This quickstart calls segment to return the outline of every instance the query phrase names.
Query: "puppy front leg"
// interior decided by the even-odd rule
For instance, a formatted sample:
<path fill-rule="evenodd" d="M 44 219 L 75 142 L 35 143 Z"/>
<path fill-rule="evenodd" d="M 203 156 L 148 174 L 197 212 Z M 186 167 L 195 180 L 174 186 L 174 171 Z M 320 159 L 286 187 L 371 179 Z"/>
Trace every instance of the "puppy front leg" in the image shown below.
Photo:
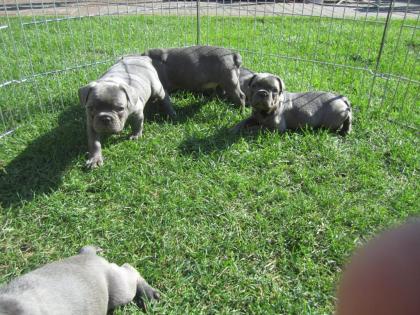
<path fill-rule="evenodd" d="M 132 133 L 129 138 L 131 140 L 136 140 L 140 137 L 142 137 L 144 121 L 144 117 L 143 110 L 140 110 L 132 114 L 131 120 L 130 123 L 132 129 Z"/>
<path fill-rule="evenodd" d="M 110 264 L 110 268 L 108 274 L 108 281 L 109 301 L 108 312 L 119 306 L 125 305 L 134 300 L 139 307 L 145 309 L 144 299 L 157 300 L 160 298 L 158 291 L 149 285 L 140 275 L 136 269 L 129 264 L 127 262 L 121 266 L 117 266 L 116 264 Z"/>
<path fill-rule="evenodd" d="M 252 116 L 242 121 L 232 128 L 231 130 L 233 134 L 237 134 L 244 130 L 245 129 L 252 130 L 256 128 L 256 127 L 261 128 L 261 127 L 257 120 Z"/>
<path fill-rule="evenodd" d="M 143 277 L 138 274 L 137 286 L 137 290 L 136 294 L 135 301 L 138 306 L 144 310 L 146 309 L 145 299 L 151 301 L 160 299 L 160 295 L 158 291 L 147 283 L 147 282 Z"/>
<path fill-rule="evenodd" d="M 94 131 L 92 127 L 89 124 L 87 130 L 88 142 L 89 158 L 86 163 L 86 167 L 89 169 L 95 168 L 103 165 L 103 157 L 101 151 L 100 135 Z"/>

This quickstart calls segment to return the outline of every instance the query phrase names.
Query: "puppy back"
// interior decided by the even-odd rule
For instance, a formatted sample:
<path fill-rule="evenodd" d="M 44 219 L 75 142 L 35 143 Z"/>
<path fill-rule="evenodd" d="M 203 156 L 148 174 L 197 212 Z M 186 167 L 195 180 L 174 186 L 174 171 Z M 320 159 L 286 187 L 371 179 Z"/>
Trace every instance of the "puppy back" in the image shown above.
<path fill-rule="evenodd" d="M 0 296 L 0 315 L 23 315 L 28 314 L 29 311 L 31 311 L 31 314 L 39 314 L 32 305 L 31 309 L 26 305 L 17 299 L 17 298 L 9 296 Z"/>

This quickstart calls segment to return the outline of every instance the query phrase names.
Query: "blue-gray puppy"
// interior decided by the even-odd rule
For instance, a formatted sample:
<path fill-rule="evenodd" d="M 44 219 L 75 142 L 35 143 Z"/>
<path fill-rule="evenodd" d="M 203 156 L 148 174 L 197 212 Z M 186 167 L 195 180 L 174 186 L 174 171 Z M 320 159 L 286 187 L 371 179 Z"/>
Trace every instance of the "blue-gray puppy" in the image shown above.
<path fill-rule="evenodd" d="M 159 299 L 159 293 L 142 278 L 135 268 L 128 264 L 120 266 L 109 262 L 103 258 L 96 255 L 97 248 L 89 245 L 81 249 L 78 255 L 66 258 L 43 266 L 15 279 L 0 288 L 0 315 L 81 315 L 85 314 L 94 315 L 102 315 L 111 314 L 116 307 L 124 305 L 134 300 L 144 308 L 143 299 Z"/>
<path fill-rule="evenodd" d="M 132 134 L 129 139 L 135 140 L 142 136 L 144 116 L 143 111 L 147 102 L 156 100 L 160 102 L 168 115 L 175 116 L 175 111 L 174 111 L 168 94 L 163 87 L 149 57 L 141 56 L 126 56 L 121 59 L 97 80 L 79 89 L 79 95 L 80 103 L 86 107 L 88 144 L 89 150 L 89 158 L 86 164 L 88 168 L 93 168 L 103 164 L 103 160 L 101 149 L 100 136 L 103 134 L 109 134 L 118 133 L 122 131 L 128 118 L 131 117 Z"/>
<path fill-rule="evenodd" d="M 230 100 L 243 108 L 245 104 L 245 96 L 240 88 L 239 79 L 239 69 L 242 63 L 242 58 L 240 54 L 229 49 L 221 47 L 209 46 L 189 46 L 191 47 L 162 49 L 153 49 L 146 51 L 143 55 L 151 57 L 160 79 L 164 87 L 170 92 L 176 90 L 203 91 L 217 89 L 224 91 Z"/>
<path fill-rule="evenodd" d="M 254 73 L 247 69 L 241 69 L 241 89 L 245 92 L 247 100 L 252 109 L 252 115 L 234 127 L 233 131 L 238 132 L 244 128 L 259 129 L 263 128 L 283 132 L 287 129 L 298 129 L 307 126 L 315 128 L 326 128 L 338 132 L 343 135 L 347 134 L 351 131 L 352 121 L 352 116 L 350 103 L 346 97 L 327 92 L 316 92 L 292 93 L 285 91 L 285 87 L 284 83 L 278 76 L 267 73 Z"/>

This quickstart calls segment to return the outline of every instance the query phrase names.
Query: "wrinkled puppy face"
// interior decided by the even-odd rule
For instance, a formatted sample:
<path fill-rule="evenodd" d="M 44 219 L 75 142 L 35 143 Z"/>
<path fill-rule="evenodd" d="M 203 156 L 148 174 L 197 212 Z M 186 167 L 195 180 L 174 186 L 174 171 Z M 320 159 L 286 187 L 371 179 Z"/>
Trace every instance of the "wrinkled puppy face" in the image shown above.
<path fill-rule="evenodd" d="M 284 84 L 282 80 L 277 76 L 266 73 L 258 73 L 253 76 L 249 82 L 247 97 L 251 105 L 255 110 L 260 111 L 269 112 L 277 108 L 279 104 L 283 99 Z"/>
<path fill-rule="evenodd" d="M 126 121 L 129 114 L 129 103 L 127 95 L 124 89 L 119 84 L 104 82 L 98 82 L 90 86 L 84 87 L 88 89 L 85 103 L 87 115 L 87 118 L 90 122 L 90 124 L 97 133 L 106 134 L 120 133 L 124 127 Z"/>

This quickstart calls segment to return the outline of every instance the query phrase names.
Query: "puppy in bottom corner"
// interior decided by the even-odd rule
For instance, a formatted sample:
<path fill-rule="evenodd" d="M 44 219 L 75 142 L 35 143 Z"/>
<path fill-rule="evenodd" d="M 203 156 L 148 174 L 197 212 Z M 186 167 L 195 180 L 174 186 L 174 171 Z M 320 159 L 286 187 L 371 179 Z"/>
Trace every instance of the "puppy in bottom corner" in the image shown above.
<path fill-rule="evenodd" d="M 254 73 L 246 68 L 242 68 L 240 77 L 241 89 L 245 92 L 247 101 L 250 105 L 252 109 L 252 115 L 247 119 L 239 123 L 233 128 L 233 132 L 237 133 L 245 129 L 267 129 L 275 131 L 283 132 L 288 129 L 298 129 L 307 126 L 314 128 L 326 128 L 337 132 L 342 135 L 346 135 L 351 131 L 352 123 L 352 115 L 350 103 L 346 97 L 327 92 L 317 92 L 295 93 L 286 92 L 284 83 L 278 76 L 267 73 Z"/>
<path fill-rule="evenodd" d="M 28 273 L 13 280 L 8 284 L 0 287 L 0 315 L 7 315 L 103 315 L 112 314 L 115 308 L 129 303 L 134 299 L 140 307 L 144 307 L 144 299 L 154 300 L 159 298 L 159 293 L 142 278 L 136 269 L 127 263 L 120 266 L 109 262 L 96 254 L 98 249 L 92 246 L 85 246 L 80 250 L 78 255 L 66 258 L 62 260 L 50 263 Z"/>
<path fill-rule="evenodd" d="M 143 56 L 126 56 L 121 59 L 106 72 L 102 77 L 79 89 L 79 95 L 80 103 L 86 107 L 88 143 L 89 151 L 89 158 L 86 164 L 87 168 L 94 168 L 103 164 L 103 159 L 101 151 L 101 135 L 118 133 L 122 131 L 128 118 L 132 118 L 130 122 L 132 129 L 131 140 L 135 140 L 142 136 L 144 116 L 143 112 L 146 103 L 158 100 L 167 114 L 171 117 L 175 117 L 175 112 L 172 106 L 169 96 L 163 87 L 150 58 Z"/>

